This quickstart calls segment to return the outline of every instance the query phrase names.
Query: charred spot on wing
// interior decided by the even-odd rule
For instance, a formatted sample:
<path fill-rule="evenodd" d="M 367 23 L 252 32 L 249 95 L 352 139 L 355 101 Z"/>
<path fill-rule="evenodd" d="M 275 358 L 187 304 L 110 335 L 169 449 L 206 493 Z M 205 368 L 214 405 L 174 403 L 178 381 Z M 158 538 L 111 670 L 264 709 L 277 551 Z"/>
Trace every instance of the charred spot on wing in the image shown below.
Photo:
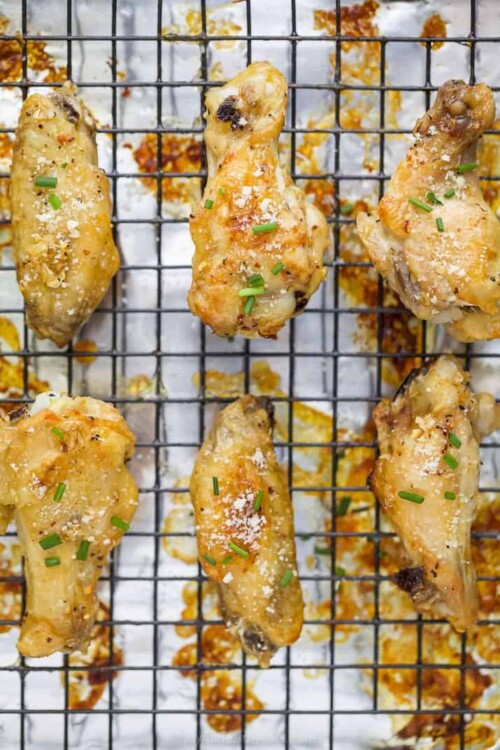
<path fill-rule="evenodd" d="M 395 393 L 392 400 L 395 401 L 399 396 L 404 394 L 407 390 L 412 382 L 418 377 L 427 373 L 434 360 L 428 359 L 421 367 L 412 369 L 410 372 L 401 384 Z"/>
<path fill-rule="evenodd" d="M 54 94 L 53 99 L 54 103 L 61 109 L 68 121 L 74 124 L 79 120 L 80 116 L 79 112 L 75 108 L 68 97 L 60 94 Z"/>
<path fill-rule="evenodd" d="M 295 305 L 295 313 L 297 314 L 303 311 L 306 306 L 308 302 L 308 298 L 303 291 L 296 291 L 294 292 L 296 302 Z"/>
<path fill-rule="evenodd" d="M 274 406 L 272 402 L 268 397 L 264 396 L 260 396 L 256 398 L 256 400 L 260 407 L 265 410 L 271 422 L 271 424 L 274 428 Z"/>
<path fill-rule="evenodd" d="M 27 404 L 23 404 L 17 408 L 9 413 L 9 421 L 12 422 L 29 415 L 29 407 Z"/>
<path fill-rule="evenodd" d="M 237 107 L 238 98 L 235 96 L 228 96 L 219 106 L 216 112 L 216 117 L 222 122 L 230 122 L 232 130 L 242 129 L 246 126 L 246 121 Z"/>
<path fill-rule="evenodd" d="M 425 573 L 423 567 L 409 567 L 401 570 L 391 576 L 391 580 L 397 584 L 399 588 L 409 594 L 413 595 L 417 592 L 425 587 Z"/>
<path fill-rule="evenodd" d="M 276 648 L 273 644 L 259 627 L 252 625 L 247 625 L 242 633 L 242 638 L 245 649 L 256 657 L 259 661 L 263 654 L 267 654 L 271 656 L 276 652 Z"/>

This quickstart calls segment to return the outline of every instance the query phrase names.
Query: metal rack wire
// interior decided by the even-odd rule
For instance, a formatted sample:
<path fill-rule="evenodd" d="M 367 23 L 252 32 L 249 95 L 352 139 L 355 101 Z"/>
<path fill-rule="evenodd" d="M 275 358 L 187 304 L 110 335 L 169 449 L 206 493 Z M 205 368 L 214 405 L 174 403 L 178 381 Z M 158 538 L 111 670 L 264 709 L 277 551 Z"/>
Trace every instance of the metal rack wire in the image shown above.
<path fill-rule="evenodd" d="M 385 97 L 388 91 L 423 91 L 427 106 L 436 87 L 432 83 L 432 37 L 420 39 L 426 47 L 425 81 L 422 86 L 393 86 L 385 80 L 386 44 L 414 42 L 413 36 L 355 37 L 356 42 L 379 43 L 381 54 L 379 85 L 346 86 L 341 77 L 342 41 L 350 41 L 348 36 L 301 36 L 297 24 L 298 0 L 290 0 L 291 25 L 288 34 L 253 35 L 252 25 L 254 14 L 264 11 L 258 0 L 246 0 L 246 32 L 233 35 L 208 34 L 208 0 L 199 0 L 202 32 L 196 36 L 177 34 L 162 36 L 165 0 L 158 0 L 156 33 L 140 37 L 118 33 L 119 0 L 106 0 L 110 15 L 110 34 L 91 37 L 110 44 L 111 81 L 74 81 L 83 89 L 102 86 L 111 92 L 112 125 L 105 130 L 112 136 L 112 163 L 110 173 L 117 231 L 122 234 L 134 220 L 121 218 L 118 208 L 118 179 L 144 177 L 143 173 L 119 171 L 117 138 L 126 133 L 153 133 L 161 156 L 163 133 L 201 134 L 201 127 L 167 129 L 163 122 L 163 91 L 168 88 L 195 87 L 200 91 L 200 115 L 209 81 L 207 56 L 210 42 L 232 40 L 245 43 L 247 64 L 253 59 L 253 42 L 275 40 L 289 45 L 290 108 L 285 131 L 290 137 L 291 176 L 314 179 L 329 178 L 339 196 L 343 180 L 366 180 L 367 174 L 350 174 L 340 168 L 341 136 L 351 133 L 371 133 L 379 135 L 379 170 L 367 177 L 377 183 L 380 197 L 387 179 L 385 160 L 387 134 L 409 132 L 387 127 Z M 350 264 L 339 257 L 341 226 L 352 221 L 341 214 L 338 205 L 329 220 L 333 228 L 335 256 L 328 272 L 333 282 L 333 297 L 324 296 L 323 303 L 314 300 L 303 315 L 322 314 L 322 336 L 326 338 L 325 316 L 333 320 L 332 338 L 314 351 L 297 351 L 295 341 L 296 322 L 291 321 L 286 354 L 269 345 L 259 349 L 259 358 L 287 357 L 289 432 L 284 446 L 288 455 L 289 479 L 292 486 L 293 448 L 307 445 L 294 440 L 292 412 L 294 402 L 308 400 L 295 392 L 296 371 L 303 357 L 329 363 L 333 387 L 330 394 L 311 397 L 332 407 L 334 429 L 328 446 L 332 448 L 331 486 L 316 488 L 323 491 L 364 491 L 365 486 L 339 487 L 337 481 L 337 452 L 362 444 L 343 440 L 337 429 L 339 405 L 346 402 L 375 403 L 382 395 L 382 361 L 391 357 L 382 347 L 383 316 L 400 313 L 398 308 L 385 308 L 381 283 L 376 307 L 364 310 L 377 316 L 377 351 L 341 351 L 339 330 L 343 315 L 359 314 L 361 308 L 341 306 L 338 273 Z M 247 341 L 242 352 L 209 351 L 206 331 L 200 324 L 198 360 L 200 391 L 196 398 L 171 396 L 168 401 L 181 409 L 198 408 L 198 441 L 171 442 L 164 434 L 162 415 L 164 400 L 160 377 L 156 378 L 155 394 L 147 398 L 154 408 L 154 438 L 139 447 L 154 452 L 154 482 L 139 489 L 145 497 L 154 497 L 154 528 L 150 531 L 130 531 L 132 537 L 153 539 L 154 551 L 152 582 L 152 619 L 132 621 L 152 628 L 152 663 L 146 668 L 152 680 L 152 702 L 149 709 L 116 707 L 113 680 L 109 681 L 105 694 L 93 712 L 102 714 L 107 722 L 99 748 L 121 747 L 114 720 L 120 713 L 150 715 L 149 748 L 167 747 L 159 740 L 158 718 L 179 712 L 159 704 L 159 675 L 179 669 L 163 661 L 160 635 L 162 628 L 187 623 L 161 617 L 158 605 L 159 587 L 164 581 L 179 580 L 162 576 L 159 570 L 162 537 L 162 496 L 173 488 L 163 486 L 162 459 L 164 451 L 180 447 L 195 447 L 204 439 L 207 405 L 220 400 L 205 393 L 208 356 L 243 357 L 245 390 L 249 390 L 252 344 Z M 319 665 L 294 664 L 288 648 L 283 662 L 270 667 L 281 672 L 285 700 L 282 709 L 264 709 L 264 713 L 281 715 L 283 728 L 282 748 L 296 747 L 291 716 L 327 716 L 329 725 L 322 747 L 337 748 L 336 717 L 343 715 L 430 715 L 444 712 L 422 707 L 422 673 L 429 665 L 422 660 L 423 622 L 417 617 L 417 659 L 415 664 L 393 666 L 417 671 L 416 710 L 380 708 L 378 686 L 379 656 L 379 628 L 388 621 L 380 616 L 380 574 L 378 549 L 384 537 L 377 507 L 375 531 L 369 534 L 375 545 L 375 575 L 347 577 L 351 580 L 374 581 L 374 619 L 356 619 L 356 625 L 373 628 L 373 656 L 368 666 L 373 673 L 372 702 L 370 709 L 339 709 L 335 703 L 335 680 L 339 670 L 356 668 L 355 664 L 337 663 L 335 633 L 340 622 L 336 612 L 335 583 L 346 575 L 331 575 L 331 617 L 309 623 L 331 625 L 328 665 L 329 697 L 327 709 L 303 711 L 291 704 L 291 684 L 293 671 Z M 167 356 L 173 364 L 189 354 L 162 350 L 164 314 L 190 314 L 165 304 L 162 293 L 162 274 L 189 267 L 168 265 L 162 227 L 183 220 L 165 216 L 162 207 L 162 171 L 147 175 L 156 180 L 156 216 L 140 220 L 154 228 L 157 258 L 156 265 L 124 264 L 122 274 L 155 271 L 157 295 L 154 317 L 156 344 L 153 351 L 127 351 L 121 319 L 142 309 L 128 306 L 121 293 L 120 281 L 115 278 L 110 296 L 99 311 L 111 320 L 110 348 L 97 354 L 111 362 L 110 400 L 124 410 L 142 400 L 122 392 L 118 382 L 124 362 L 144 355 L 154 359 L 154 371 L 160 376 Z M 63 717 L 64 732 L 51 747 L 73 748 L 69 726 L 73 712 L 68 707 L 68 687 L 71 668 L 66 657 L 62 666 L 46 668 L 22 660 L 7 668 L 19 674 L 20 694 L 18 709 L 0 709 L 0 725 L 5 714 L 18 717 L 20 750 L 32 747 L 28 732 L 30 716 L 39 713 Z M 297 125 L 297 92 L 306 89 L 326 89 L 334 96 L 335 125 L 327 131 L 333 138 L 336 155 L 332 174 L 304 175 L 296 170 L 296 140 L 309 130 Z M 26 97 L 29 86 L 27 43 L 36 40 L 66 42 L 68 79 L 73 77 L 73 44 L 88 39 L 73 26 L 74 7 L 80 0 L 65 0 L 66 34 L 42 35 L 27 32 L 31 0 L 19 0 L 21 7 L 23 56 L 21 81 L 0 83 L 0 87 L 16 86 Z M 125 82 L 118 76 L 117 47 L 139 39 L 156 45 L 156 80 Z M 156 127 L 135 129 L 120 124 L 118 98 L 125 87 L 140 88 L 143 84 L 156 89 Z M 341 92 L 347 89 L 380 92 L 379 127 L 371 130 L 341 127 Z M 302 42 L 335 44 L 336 65 L 333 82 L 298 83 L 298 47 Z M 43 670 L 60 671 L 65 677 L 64 707 L 56 709 L 37 708 L 27 704 L 25 687 L 28 674 Z M 197 80 L 166 80 L 163 68 L 162 46 L 179 42 L 196 42 L 200 49 L 200 74 Z M 368 396 L 343 397 L 338 390 L 340 357 L 373 360 L 375 373 L 374 391 Z M 195 622 L 197 643 L 196 694 L 195 709 L 186 711 L 196 724 L 194 746 L 204 747 L 203 723 L 210 710 L 203 707 L 201 697 L 201 674 L 212 667 L 201 664 L 201 633 L 209 621 L 202 616 L 202 576 L 200 567 L 194 580 L 198 583 L 198 617 Z M 29 362 L 36 364 L 45 357 L 62 357 L 67 363 L 67 391 L 74 391 L 74 359 L 83 355 L 73 350 L 47 353 L 32 343 L 25 326 L 23 350 L 19 354 L 24 363 L 24 393 L 18 400 L 29 400 Z M 109 663 L 113 665 L 113 632 L 128 622 L 114 616 L 120 582 L 146 579 L 118 574 L 112 558 L 108 575 L 103 576 L 109 592 Z M 459 718 L 459 749 L 466 748 L 465 730 L 468 718 L 480 710 L 468 707 L 466 696 L 467 637 L 461 639 L 461 689 L 459 706 L 445 711 Z M 475 80 L 477 2 L 470 0 L 470 29 L 468 35 L 449 37 L 445 41 L 468 45 L 470 80 Z M 240 715 L 253 713 L 245 704 L 249 669 L 244 656 L 241 666 L 217 664 L 217 668 L 241 671 L 242 705 Z M 319 531 L 317 537 L 331 536 L 333 561 L 338 538 L 364 535 L 337 531 L 336 503 L 332 501 L 331 532 Z M 240 732 L 224 742 L 233 747 L 249 747 L 245 721 Z M 168 177 L 205 178 L 205 163 L 200 172 L 170 173 Z M 427 357 L 424 330 L 422 352 L 399 352 L 398 358 Z M 142 669 L 126 663 L 112 668 L 118 673 Z M 477 355 L 469 347 L 465 353 L 466 365 Z M 499 42 L 497 36 L 479 37 L 482 43 Z M 338 22 L 341 12 L 341 0 L 333 0 Z M 479 626 L 500 625 L 498 620 L 483 620 Z M 1 314 L 21 313 L 21 309 L 3 308 Z M 297 537 L 306 537 L 311 530 L 298 528 Z M 315 488 L 292 487 L 292 493 Z M 231 709 L 217 709 L 217 713 L 231 713 Z M 500 665 L 481 665 L 493 670 Z M 14 37 L 2 36 L 0 42 Z M 303 580 L 314 579 L 306 573 Z M 500 710 L 488 709 L 489 715 Z"/>

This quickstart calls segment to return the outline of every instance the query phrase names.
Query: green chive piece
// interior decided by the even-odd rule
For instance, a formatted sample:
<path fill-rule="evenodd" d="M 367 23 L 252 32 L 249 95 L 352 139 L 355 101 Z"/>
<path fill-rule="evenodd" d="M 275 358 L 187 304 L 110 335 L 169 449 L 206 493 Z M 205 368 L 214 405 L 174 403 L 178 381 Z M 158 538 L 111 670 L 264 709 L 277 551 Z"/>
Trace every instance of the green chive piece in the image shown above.
<path fill-rule="evenodd" d="M 45 558 L 44 562 L 46 567 L 53 567 L 57 566 L 61 564 L 61 560 L 59 557 L 55 556 L 53 557 L 49 557 Z"/>
<path fill-rule="evenodd" d="M 61 168 L 66 169 L 68 165 L 68 164 L 69 163 L 65 162 L 61 164 Z"/>
<path fill-rule="evenodd" d="M 39 542 L 40 545 L 43 550 L 47 550 L 62 544 L 62 541 L 58 533 L 52 533 L 42 538 Z"/>
<path fill-rule="evenodd" d="M 204 208 L 207 209 L 212 209 L 214 204 L 214 201 L 210 199 L 207 199 L 204 203 Z"/>
<path fill-rule="evenodd" d="M 456 191 L 454 190 L 456 189 L 450 189 L 444 193 L 444 197 L 448 199 L 454 196 Z"/>
<path fill-rule="evenodd" d="M 232 559 L 232 555 L 226 555 L 222 560 L 221 564 L 224 566 L 230 563 Z"/>
<path fill-rule="evenodd" d="M 252 232 L 255 234 L 261 234 L 273 232 L 277 229 L 277 222 L 270 222 L 266 223 L 252 227 Z"/>
<path fill-rule="evenodd" d="M 447 465 L 452 469 L 456 469 L 459 465 L 459 461 L 451 455 L 447 453 L 444 456 L 444 460 Z"/>
<path fill-rule="evenodd" d="M 262 489 L 259 489 L 255 498 L 253 506 L 254 510 L 259 511 L 261 507 L 263 498 L 263 494 L 264 494 Z"/>
<path fill-rule="evenodd" d="M 226 189 L 224 187 L 220 187 L 218 190 L 218 194 L 222 196 L 226 194 Z"/>
<path fill-rule="evenodd" d="M 121 530 L 124 532 L 128 531 L 130 527 L 130 524 L 129 524 L 123 520 L 115 516 L 112 516 L 110 520 L 111 525 L 112 525 Z"/>
<path fill-rule="evenodd" d="M 283 262 L 278 262 L 272 269 L 272 271 L 271 271 L 273 275 L 277 275 L 283 270 L 285 266 Z"/>
<path fill-rule="evenodd" d="M 214 476 L 212 479 L 213 483 L 213 492 L 214 496 L 218 496 L 219 494 L 219 487 L 218 478 Z"/>
<path fill-rule="evenodd" d="M 443 205 L 443 204 L 436 196 L 433 192 L 428 192 L 426 196 L 426 199 L 430 204 L 435 205 Z"/>
<path fill-rule="evenodd" d="M 239 297 L 245 297 L 261 295 L 265 292 L 264 286 L 256 286 L 254 287 L 249 287 L 240 289 L 238 293 Z"/>
<path fill-rule="evenodd" d="M 382 550 L 379 549 L 378 554 L 379 559 L 381 559 L 388 556 L 388 554 L 386 551 Z"/>
<path fill-rule="evenodd" d="M 249 556 L 249 552 L 244 549 L 240 547 L 236 544 L 232 542 L 228 542 L 228 547 L 234 552 L 240 556 L 244 558 L 246 558 Z"/>
<path fill-rule="evenodd" d="M 87 540 L 83 540 L 80 544 L 78 549 L 76 553 L 76 559 L 80 561 L 86 561 L 88 556 L 89 549 L 91 544 L 91 542 Z"/>
<path fill-rule="evenodd" d="M 252 311 L 255 304 L 255 296 L 250 296 L 247 300 L 244 306 L 244 311 L 245 315 L 250 315 Z"/>
<path fill-rule="evenodd" d="M 261 274 L 255 273 L 257 274 L 252 274 L 248 279 L 248 283 L 252 286 L 259 286 L 264 285 L 264 280 Z"/>
<path fill-rule="evenodd" d="M 345 576 L 346 574 L 346 572 L 344 568 L 340 566 L 336 566 L 335 569 L 335 575 L 338 576 Z"/>
<path fill-rule="evenodd" d="M 215 559 L 211 556 L 207 554 L 203 554 L 202 557 L 203 559 L 211 565 L 214 566 L 217 564 Z"/>
<path fill-rule="evenodd" d="M 314 548 L 314 552 L 319 555 L 328 555 L 332 552 L 331 548 L 324 548 L 315 546 Z"/>
<path fill-rule="evenodd" d="M 420 495 L 411 492 L 405 491 L 399 491 L 398 496 L 403 499 L 419 504 L 424 503 L 424 497 Z"/>
<path fill-rule="evenodd" d="M 51 428 L 51 432 L 61 439 L 64 439 L 65 436 L 65 432 L 62 430 L 56 427 Z"/>
<path fill-rule="evenodd" d="M 440 216 L 437 220 L 436 218 L 436 225 L 438 229 L 438 232 L 444 232 L 444 226 L 443 221 Z"/>
<path fill-rule="evenodd" d="M 55 188 L 57 184 L 57 177 L 36 177 L 34 181 L 35 186 L 40 187 L 44 187 Z"/>
<path fill-rule="evenodd" d="M 361 506 L 356 508 L 351 509 L 351 513 L 361 513 L 370 510 L 370 506 L 366 505 L 365 506 Z"/>
<path fill-rule="evenodd" d="M 477 163 L 473 162 L 472 163 L 468 163 L 462 164 L 457 167 L 456 171 L 461 174 L 462 173 L 475 170 L 477 167 Z"/>
<path fill-rule="evenodd" d="M 454 501 L 456 498 L 456 494 L 453 492 L 448 492 L 450 491 L 444 493 L 445 500 L 446 499 L 452 501 Z"/>
<path fill-rule="evenodd" d="M 56 488 L 54 495 L 54 498 L 53 498 L 55 502 L 59 502 L 62 498 L 65 492 L 66 488 L 66 484 L 64 483 L 59 483 Z"/>
<path fill-rule="evenodd" d="M 340 501 L 338 505 L 337 512 L 336 516 L 345 516 L 353 499 L 349 496 L 343 496 Z"/>
<path fill-rule="evenodd" d="M 283 576 L 280 582 L 280 586 L 282 587 L 286 587 L 289 583 L 291 580 L 293 576 L 293 571 L 289 569 L 286 572 Z"/>
<path fill-rule="evenodd" d="M 411 197 L 407 199 L 411 204 L 425 211 L 430 213 L 432 210 L 432 206 L 427 205 L 427 204 L 420 200 L 416 198 Z"/>
<path fill-rule="evenodd" d="M 353 210 L 354 206 L 351 202 L 347 202 L 340 207 L 340 214 L 345 215 L 349 214 Z"/>
<path fill-rule="evenodd" d="M 57 210 L 57 209 L 61 208 L 62 204 L 61 200 L 55 193 L 51 193 L 48 197 L 48 199 L 53 208 Z"/>
<path fill-rule="evenodd" d="M 450 444 L 454 447 L 458 449 L 462 446 L 462 442 L 455 433 L 450 433 L 448 437 L 448 440 Z"/>

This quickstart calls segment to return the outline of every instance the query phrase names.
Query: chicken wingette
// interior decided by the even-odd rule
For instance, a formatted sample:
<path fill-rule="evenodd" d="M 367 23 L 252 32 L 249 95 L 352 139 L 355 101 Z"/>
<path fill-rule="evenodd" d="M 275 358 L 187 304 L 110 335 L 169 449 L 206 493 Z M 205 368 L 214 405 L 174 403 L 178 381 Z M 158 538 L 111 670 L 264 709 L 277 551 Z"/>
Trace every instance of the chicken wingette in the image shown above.
<path fill-rule="evenodd" d="M 94 120 L 82 101 L 74 94 L 71 85 L 65 85 L 62 89 L 48 95 L 32 94 L 23 104 L 14 146 L 11 173 L 11 193 L 14 261 L 19 285 L 25 301 L 27 321 L 38 337 L 51 339 L 59 348 L 68 344 L 102 299 L 119 265 L 119 256 L 112 235 L 109 183 L 105 174 L 97 165 Z"/>
<path fill-rule="evenodd" d="M 469 341 L 500 337 L 500 222 L 483 197 L 476 164 L 477 143 L 484 131 L 492 126 L 495 116 L 495 105 L 492 92 L 486 84 L 468 85 L 461 81 L 449 81 L 441 87 L 431 108 L 417 123 L 414 130 L 415 142 L 396 169 L 378 209 L 371 215 L 360 213 L 357 218 L 358 233 L 377 270 L 397 293 L 405 305 L 419 318 L 447 324 L 447 331 L 458 340 Z"/>
<path fill-rule="evenodd" d="M 395 575 L 395 582 L 410 595 L 417 611 L 448 620 L 459 631 L 464 631 L 475 623 L 477 616 L 476 574 L 471 556 L 471 525 L 475 512 L 480 470 L 479 439 L 500 426 L 499 414 L 493 397 L 487 393 L 475 394 L 468 385 L 469 376 L 452 356 L 442 356 L 433 362 L 412 373 L 397 393 L 393 401 L 383 400 L 374 411 L 380 450 L 380 455 L 369 481 L 372 489 L 402 541 L 409 564 Z"/>
<path fill-rule="evenodd" d="M 261 666 L 267 667 L 276 649 L 294 643 L 300 635 L 303 621 L 303 600 L 297 569 L 292 505 L 284 472 L 277 463 L 272 441 L 272 405 L 268 399 L 245 396 L 230 405 L 220 413 L 197 458 L 190 484 L 190 493 L 195 512 L 199 559 L 207 576 L 217 583 L 223 617 L 229 630 L 238 637 L 246 653 L 255 657 Z"/>
<path fill-rule="evenodd" d="M 133 454 L 134 436 L 116 408 L 91 398 L 59 396 L 43 394 L 37 397 L 30 414 L 27 408 L 11 413 L 9 421 L 0 421 L 0 464 L 2 479 L 1 504 L 13 507 L 25 567 L 27 598 L 18 646 L 20 653 L 29 657 L 47 656 L 56 651 L 71 651 L 84 648 L 88 642 L 98 608 L 95 590 L 100 573 L 110 552 L 119 542 L 134 516 L 139 492 L 125 463 Z"/>
<path fill-rule="evenodd" d="M 278 156 L 278 138 L 284 123 L 287 99 L 287 81 L 270 63 L 258 62 L 252 64 L 222 87 L 210 90 L 206 96 L 207 126 L 205 133 L 208 165 L 208 180 L 202 199 L 191 217 L 190 228 L 195 247 L 192 284 L 188 297 L 190 309 L 219 336 L 231 337 L 237 334 L 250 338 L 258 336 L 273 338 L 291 317 L 301 312 L 326 275 L 322 258 L 329 242 L 326 220 L 319 210 L 308 201 L 303 191 L 294 185 L 280 164 Z"/>

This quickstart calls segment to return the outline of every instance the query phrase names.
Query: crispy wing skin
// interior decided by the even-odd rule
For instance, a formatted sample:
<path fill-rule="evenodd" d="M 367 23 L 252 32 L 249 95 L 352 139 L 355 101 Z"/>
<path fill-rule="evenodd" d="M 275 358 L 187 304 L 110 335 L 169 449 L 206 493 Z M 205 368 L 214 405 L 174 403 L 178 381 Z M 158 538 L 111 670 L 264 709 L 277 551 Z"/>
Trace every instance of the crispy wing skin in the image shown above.
<path fill-rule="evenodd" d="M 500 225 L 496 216 L 483 198 L 476 168 L 460 172 L 464 165 L 475 164 L 477 141 L 493 123 L 495 114 L 493 94 L 486 84 L 468 86 L 462 81 L 449 81 L 440 88 L 433 106 L 417 123 L 414 130 L 416 141 L 395 171 L 385 195 L 373 215 L 359 214 L 357 220 L 358 233 L 377 270 L 397 293 L 403 302 L 417 317 L 447 323 L 449 332 L 460 340 L 476 340 L 500 336 Z M 409 202 L 409 198 L 415 198 L 432 207 L 432 211 L 427 212 Z M 439 231 L 436 219 L 441 219 L 443 231 Z M 430 192 L 440 203 L 434 203 Z"/>
<path fill-rule="evenodd" d="M 119 255 L 112 238 L 109 182 L 104 172 L 98 168 L 94 120 L 81 100 L 75 96 L 71 85 L 65 85 L 63 89 L 46 96 L 34 94 L 26 99 L 22 108 L 14 148 L 11 175 L 11 193 L 13 236 L 13 251 L 19 285 L 25 300 L 28 324 L 40 338 L 49 338 L 60 347 L 68 343 L 100 302 L 119 266 Z M 56 177 L 56 187 L 37 187 L 34 180 L 41 177 Z"/>
<path fill-rule="evenodd" d="M 0 422 L 0 463 L 3 482 L 2 503 L 14 506 L 18 533 L 25 561 L 27 600 L 18 646 L 22 655 L 32 657 L 46 656 L 56 651 L 70 651 L 85 648 L 99 607 L 95 589 L 100 573 L 110 552 L 120 541 L 123 531 L 111 523 L 112 516 L 130 524 L 137 505 L 138 490 L 124 462 L 133 455 L 134 436 L 117 410 L 111 406 L 90 398 L 53 397 L 43 394 L 37 398 L 31 416 L 26 411 L 10 422 Z M 39 541 L 55 534 L 61 542 L 45 551 Z M 83 540 L 90 542 L 86 561 L 75 558 Z M 60 562 L 53 567 L 46 567 L 46 558 L 56 558 Z M 62 496 L 57 502 L 54 498 L 60 485 L 66 485 Z"/>
<path fill-rule="evenodd" d="M 238 637 L 246 653 L 255 657 L 261 666 L 267 667 L 276 649 L 294 643 L 300 635 L 303 621 L 303 599 L 297 569 L 292 506 L 285 475 L 277 463 L 272 442 L 272 407 L 268 399 L 245 396 L 231 404 L 220 413 L 197 458 L 191 480 L 190 491 L 195 512 L 199 557 L 206 575 L 217 583 L 224 619 L 229 630 Z M 214 494 L 213 477 L 217 479 L 219 494 Z M 231 546 L 236 544 L 240 554 Z"/>
<path fill-rule="evenodd" d="M 442 356 L 431 364 L 413 372 L 392 401 L 384 400 L 375 408 L 374 417 L 378 433 L 380 455 L 370 479 L 371 486 L 378 500 L 390 519 L 405 548 L 410 564 L 394 577 L 398 585 L 410 594 L 417 611 L 448 619 L 458 631 L 464 631 L 475 623 L 477 613 L 476 576 L 471 556 L 470 531 L 475 511 L 479 477 L 479 437 L 499 427 L 498 413 L 493 397 L 488 394 L 475 395 L 468 386 L 469 376 L 451 356 Z M 401 491 L 425 498 L 420 503 L 399 497 Z"/>
<path fill-rule="evenodd" d="M 326 275 L 323 265 L 323 256 L 329 242 L 326 220 L 318 209 L 308 202 L 302 190 L 295 186 L 279 164 L 278 153 L 278 138 L 284 123 L 287 98 L 287 81 L 270 63 L 258 62 L 252 64 L 224 86 L 210 90 L 206 96 L 207 124 L 205 135 L 208 164 L 208 180 L 202 199 L 191 217 L 190 228 L 195 247 L 192 285 L 188 295 L 189 309 L 219 336 L 275 337 L 287 320 L 302 311 Z M 241 298 L 237 292 L 249 286 L 248 279 L 258 273 L 262 276 L 263 294 L 257 294 L 250 310 L 247 297 Z M 252 229 L 266 224 L 277 225 L 272 231 L 256 234 Z"/>

